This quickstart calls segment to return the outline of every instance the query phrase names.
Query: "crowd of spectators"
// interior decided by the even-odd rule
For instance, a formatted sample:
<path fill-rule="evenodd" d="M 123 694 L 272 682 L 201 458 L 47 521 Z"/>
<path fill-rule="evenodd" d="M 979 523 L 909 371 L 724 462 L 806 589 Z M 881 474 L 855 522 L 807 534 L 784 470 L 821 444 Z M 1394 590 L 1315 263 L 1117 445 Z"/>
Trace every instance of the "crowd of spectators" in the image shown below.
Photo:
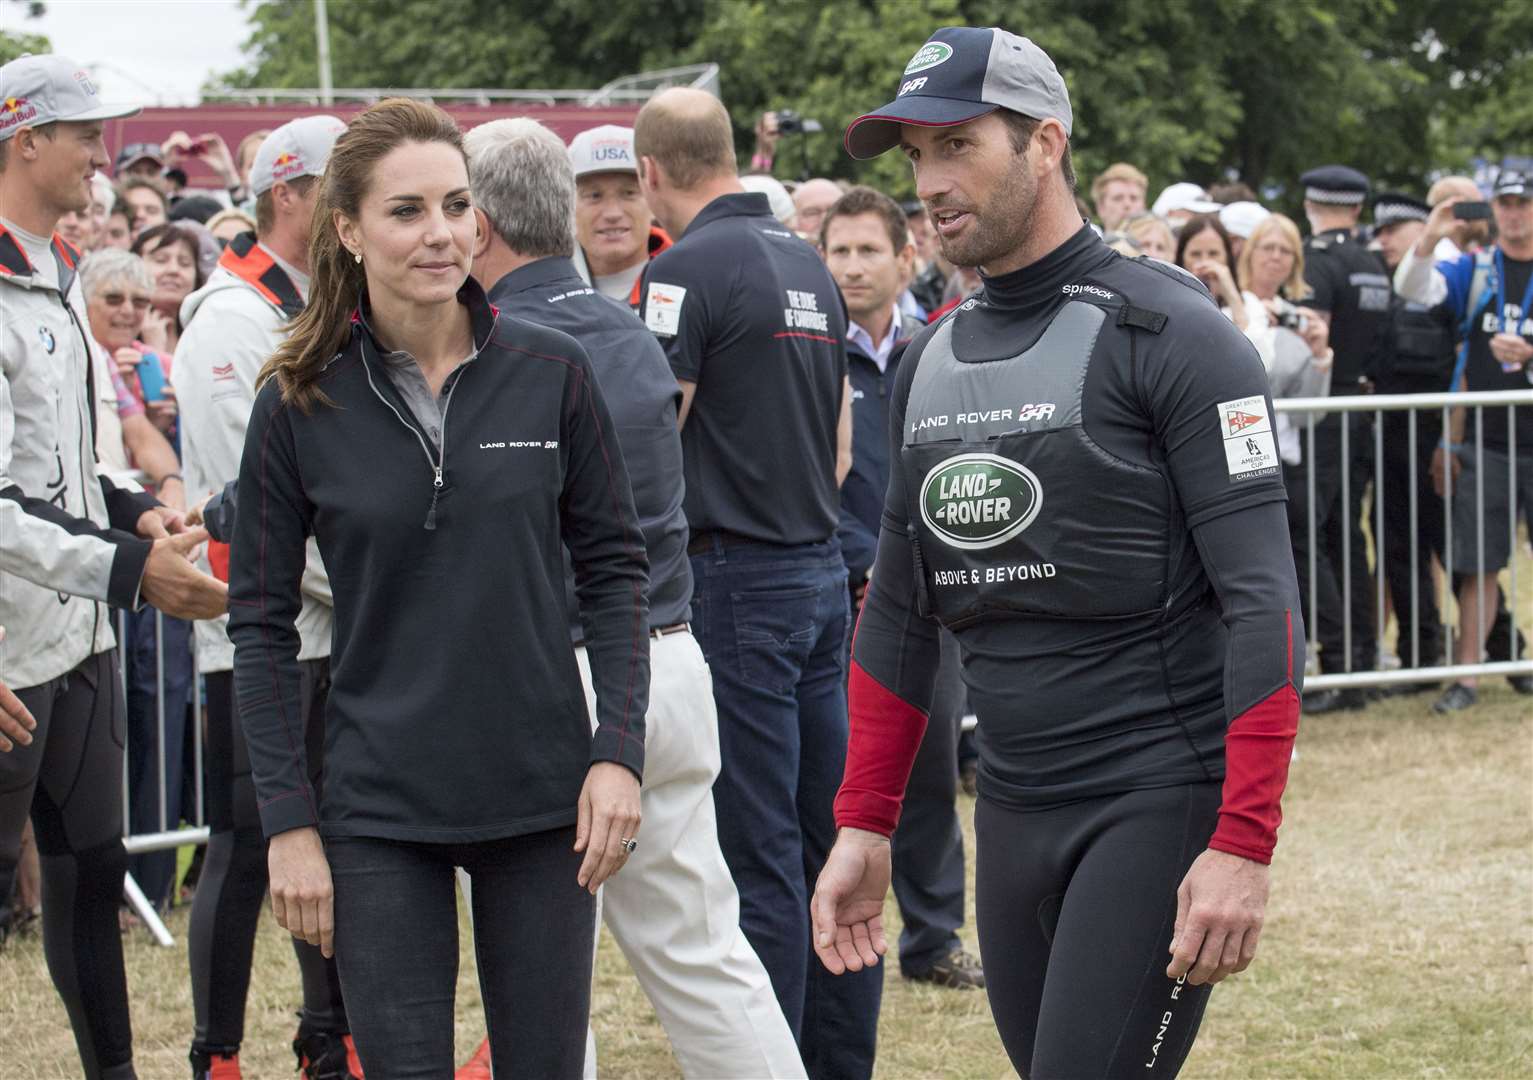
<path fill-rule="evenodd" d="M 1506 169 L 1489 192 L 1462 176 L 1440 179 L 1425 195 L 1373 192 L 1363 176 L 1336 165 L 1293 178 L 1305 188 L 1306 231 L 1244 183 L 1172 183 L 1150 200 L 1150 179 L 1138 166 L 1120 161 L 1093 178 L 1081 221 L 1124 257 L 1156 259 L 1180 268 L 1247 337 L 1267 371 L 1274 400 L 1384 391 L 1420 393 L 1527 386 L 1529 313 L 1512 302 L 1489 314 L 1508 343 L 1491 346 L 1506 380 L 1487 385 L 1461 357 L 1459 344 L 1485 309 L 1472 270 L 1496 249 L 1496 225 L 1516 239 L 1533 197 L 1521 174 Z M 1497 565 L 1470 566 L 1444 539 L 1444 518 L 1461 519 L 1451 488 L 1465 446 L 1474 443 L 1459 417 L 1443 432 L 1440 411 L 1420 417 L 1421 456 L 1400 466 L 1420 476 L 1403 498 L 1374 456 L 1369 420 L 1277 412 L 1272 431 L 1289 493 L 1289 521 L 1306 607 L 1304 618 L 1321 639 L 1315 670 L 1327 673 L 1511 659 L 1527 655 L 1496 581 Z M 208 493 L 185 490 L 175 371 L 187 299 L 207 282 L 225 249 L 258 226 L 249 177 L 265 131 L 249 135 L 232 152 L 219 135 L 178 132 L 161 145 L 130 144 L 116 156 L 114 180 L 97 173 L 89 210 L 63 215 L 58 233 L 85 256 L 79 266 L 91 337 L 109 362 L 96 367 L 96 453 L 104 471 L 138 475 L 163 504 L 182 511 Z M 825 259 L 845 306 L 853 385 L 862 362 L 868 390 L 877 390 L 893 350 L 984 288 L 982 269 L 949 263 L 924 205 L 821 176 L 797 182 L 774 177 L 775 121 L 764 116 L 743 188 L 766 195 L 773 215 Z M 122 614 L 128 697 L 130 828 L 135 834 L 174 829 L 189 812 L 194 788 L 192 624 L 148 609 Z M 666 235 L 636 176 L 620 170 L 578 170 L 596 140 L 632 138 L 626 130 L 597 128 L 576 137 L 575 265 L 597 291 L 638 311 L 645 268 L 679 238 Z M 152 903 L 161 909 L 180 898 L 172 851 L 138 856 L 130 869 Z M 854 507 L 843 505 L 841 535 L 854 610 L 871 574 L 871 548 L 857 545 Z M 941 941 L 949 985 L 978 985 L 983 979 L 950 932 Z M 1304 706 L 1314 712 L 1366 707 L 1379 692 L 1348 689 L 1309 695 Z M 191 191 L 182 164 L 196 155 L 221 178 L 216 191 Z M 1475 704 L 1474 680 L 1450 683 L 1434 707 L 1446 713 Z M 1377 552 L 1366 540 L 1381 491 L 1389 492 L 1385 542 Z M 1434 598 L 1445 583 L 1460 601 L 1461 623 L 1450 631 Z M 959 745 L 956 766 L 973 793 L 972 750 Z M 1455 204 L 1491 202 L 1495 212 L 1455 218 Z M 1422 339 L 1420 317 L 1434 318 L 1443 332 L 1413 354 Z M 1513 450 L 1528 482 L 1533 439 Z M 1394 614 L 1393 640 L 1372 615 L 1377 605 Z M 1479 507 L 1481 517 L 1504 523 L 1517 511 Z M 1345 501 L 1326 478 L 1345 474 L 1352 481 Z M 1392 419 L 1384 428 L 1392 453 L 1404 434 Z M 1398 506 L 1414 495 L 1419 510 L 1402 520 Z M 1533 677 L 1511 677 L 1518 692 L 1533 693 Z M 856 464 L 842 501 L 858 499 Z M 865 490 L 875 523 L 882 491 Z M 1346 457 L 1334 437 L 1338 427 L 1351 433 Z M 37 904 L 34 887 L 20 898 L 23 910 Z M 1400 693 L 1438 684 L 1401 682 Z M 1350 590 L 1344 602 L 1340 583 L 1350 569 Z M 1383 571 L 1384 596 L 1372 592 Z"/>

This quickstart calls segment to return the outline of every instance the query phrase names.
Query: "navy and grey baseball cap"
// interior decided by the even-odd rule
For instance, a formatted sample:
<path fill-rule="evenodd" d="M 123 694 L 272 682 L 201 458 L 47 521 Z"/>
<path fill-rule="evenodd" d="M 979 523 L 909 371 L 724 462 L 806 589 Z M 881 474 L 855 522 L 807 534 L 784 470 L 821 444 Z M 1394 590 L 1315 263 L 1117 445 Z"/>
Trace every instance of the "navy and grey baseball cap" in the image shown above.
<path fill-rule="evenodd" d="M 83 122 L 121 118 L 137 114 L 141 109 L 133 105 L 103 102 L 91 74 L 69 58 L 56 54 L 33 55 L 27 54 L 0 67 L 0 141 L 8 139 L 23 127 L 38 127 L 51 122 Z"/>
<path fill-rule="evenodd" d="M 1516 170 L 1507 169 L 1502 171 L 1498 176 L 1493 187 L 1492 198 L 1504 195 L 1510 195 L 1526 197 L 1533 197 L 1533 181 L 1526 173 Z"/>
<path fill-rule="evenodd" d="M 1065 84 L 1049 56 L 1032 41 L 999 28 L 945 27 L 935 32 L 905 66 L 895 99 L 884 107 L 856 118 L 846 131 L 844 145 L 853 158 L 872 158 L 899 144 L 901 124 L 938 127 L 960 125 L 1001 108 L 1035 119 L 1056 119 L 1069 135 L 1074 118 Z"/>

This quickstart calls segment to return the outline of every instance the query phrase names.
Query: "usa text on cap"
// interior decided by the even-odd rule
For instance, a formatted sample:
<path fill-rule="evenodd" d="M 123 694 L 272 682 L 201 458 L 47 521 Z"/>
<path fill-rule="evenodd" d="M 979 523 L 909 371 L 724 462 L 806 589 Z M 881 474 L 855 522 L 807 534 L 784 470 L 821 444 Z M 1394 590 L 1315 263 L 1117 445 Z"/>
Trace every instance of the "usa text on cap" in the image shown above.
<path fill-rule="evenodd" d="M 69 58 L 56 54 L 22 56 L 0 67 L 0 141 L 7 140 L 23 127 L 35 127 L 54 122 L 90 122 L 131 116 L 141 111 L 137 106 L 103 102 L 91 74 Z"/>
<path fill-rule="evenodd" d="M 575 135 L 569 146 L 570 159 L 576 177 L 605 172 L 637 173 L 633 144 L 633 129 L 614 125 L 604 125 L 582 131 Z"/>
<path fill-rule="evenodd" d="M 1304 198 L 1311 202 L 1343 206 L 1360 206 L 1366 199 L 1370 185 L 1367 177 L 1357 170 L 1341 165 L 1327 165 L 1310 170 L 1300 176 L 1300 182 L 1305 186 Z"/>
<path fill-rule="evenodd" d="M 1035 119 L 1056 119 L 1069 135 L 1074 120 L 1066 87 L 1051 58 L 1032 41 L 999 28 L 945 27 L 935 32 L 906 65 L 894 101 L 853 121 L 845 134 L 845 148 L 854 158 L 872 158 L 899 144 L 901 124 L 936 127 L 959 125 L 1001 108 Z"/>

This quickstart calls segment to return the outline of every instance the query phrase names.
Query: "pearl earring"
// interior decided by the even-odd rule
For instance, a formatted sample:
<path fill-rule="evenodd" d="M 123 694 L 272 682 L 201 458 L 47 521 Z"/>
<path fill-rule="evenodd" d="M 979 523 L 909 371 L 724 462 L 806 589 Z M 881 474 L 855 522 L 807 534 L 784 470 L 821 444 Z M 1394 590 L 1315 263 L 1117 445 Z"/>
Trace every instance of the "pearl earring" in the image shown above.
<path fill-rule="evenodd" d="M 354 258 L 356 263 L 360 265 L 363 260 L 361 253 L 354 253 Z"/>

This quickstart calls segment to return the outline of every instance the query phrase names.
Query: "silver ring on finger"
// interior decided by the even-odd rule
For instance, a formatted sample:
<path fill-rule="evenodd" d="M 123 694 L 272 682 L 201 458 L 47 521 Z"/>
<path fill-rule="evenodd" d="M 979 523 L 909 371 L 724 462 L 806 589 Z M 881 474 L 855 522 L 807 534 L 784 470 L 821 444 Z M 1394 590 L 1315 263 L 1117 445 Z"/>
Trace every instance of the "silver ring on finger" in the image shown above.
<path fill-rule="evenodd" d="M 631 855 L 636 849 L 638 841 L 633 838 L 620 838 L 620 843 L 626 854 Z"/>

